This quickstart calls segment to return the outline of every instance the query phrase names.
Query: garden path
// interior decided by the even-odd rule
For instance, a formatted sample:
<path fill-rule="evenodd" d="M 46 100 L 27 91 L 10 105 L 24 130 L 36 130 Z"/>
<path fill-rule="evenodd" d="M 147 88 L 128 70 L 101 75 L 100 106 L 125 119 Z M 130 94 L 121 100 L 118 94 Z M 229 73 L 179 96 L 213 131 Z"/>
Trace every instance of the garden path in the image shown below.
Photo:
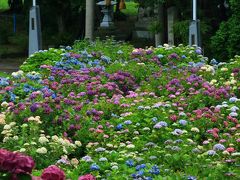
<path fill-rule="evenodd" d="M 0 72 L 5 72 L 10 73 L 18 70 L 20 65 L 22 64 L 25 58 L 5 58 L 7 59 L 0 58 Z"/>

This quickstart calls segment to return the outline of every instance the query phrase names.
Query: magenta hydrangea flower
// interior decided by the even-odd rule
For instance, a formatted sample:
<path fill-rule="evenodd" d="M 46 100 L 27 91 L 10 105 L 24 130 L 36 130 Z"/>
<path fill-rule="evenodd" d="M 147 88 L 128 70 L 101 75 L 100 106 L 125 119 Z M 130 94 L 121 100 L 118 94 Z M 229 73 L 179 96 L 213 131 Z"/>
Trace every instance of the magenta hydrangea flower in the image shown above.
<path fill-rule="evenodd" d="M 11 152 L 4 149 L 0 149 L 0 171 L 5 171 L 14 174 L 31 174 L 33 167 L 34 169 L 35 164 L 32 158 L 29 156 L 24 155 L 20 153 L 15 152 Z"/>
<path fill-rule="evenodd" d="M 85 175 L 81 176 L 77 179 L 80 180 L 96 180 L 96 179 L 93 175 L 89 174 L 87 174 Z"/>
<path fill-rule="evenodd" d="M 42 180 L 65 180 L 65 174 L 61 169 L 54 165 L 52 165 L 50 166 L 45 169 L 44 170 L 41 176 Z"/>

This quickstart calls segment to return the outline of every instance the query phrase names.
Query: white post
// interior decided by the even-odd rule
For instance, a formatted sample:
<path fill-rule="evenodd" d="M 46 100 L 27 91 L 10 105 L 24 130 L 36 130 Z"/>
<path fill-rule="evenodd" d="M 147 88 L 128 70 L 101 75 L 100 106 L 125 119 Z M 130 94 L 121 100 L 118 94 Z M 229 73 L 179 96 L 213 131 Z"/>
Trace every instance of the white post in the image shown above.
<path fill-rule="evenodd" d="M 193 0 L 193 21 L 196 21 L 197 19 L 197 0 Z"/>
<path fill-rule="evenodd" d="M 94 7 L 95 3 L 94 5 L 95 0 L 86 0 L 86 20 L 85 24 L 86 22 L 85 27 L 85 38 L 92 40 L 93 40 L 94 23 Z"/>
<path fill-rule="evenodd" d="M 36 0 L 33 0 L 33 7 L 36 6 Z"/>

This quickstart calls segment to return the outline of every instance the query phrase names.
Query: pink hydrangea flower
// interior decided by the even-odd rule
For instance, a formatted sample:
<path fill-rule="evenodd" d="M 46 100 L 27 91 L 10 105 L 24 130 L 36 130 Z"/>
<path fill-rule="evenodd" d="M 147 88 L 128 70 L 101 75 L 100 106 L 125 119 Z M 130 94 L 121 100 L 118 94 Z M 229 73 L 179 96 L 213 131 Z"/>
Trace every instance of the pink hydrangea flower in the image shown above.
<path fill-rule="evenodd" d="M 35 164 L 33 160 L 30 156 L 27 156 L 20 153 L 15 152 L 11 152 L 4 149 L 0 149 L 0 171 L 5 171 L 14 174 L 21 174 L 19 173 L 26 174 L 30 174 L 35 165 Z"/>
<path fill-rule="evenodd" d="M 41 176 L 42 180 L 65 180 L 65 175 L 63 171 L 61 169 L 54 165 L 52 165 L 50 166 L 45 169 L 44 170 Z"/>
<path fill-rule="evenodd" d="M 79 180 L 96 180 L 96 179 L 93 175 L 89 174 L 83 176 L 81 176 L 77 179 Z"/>

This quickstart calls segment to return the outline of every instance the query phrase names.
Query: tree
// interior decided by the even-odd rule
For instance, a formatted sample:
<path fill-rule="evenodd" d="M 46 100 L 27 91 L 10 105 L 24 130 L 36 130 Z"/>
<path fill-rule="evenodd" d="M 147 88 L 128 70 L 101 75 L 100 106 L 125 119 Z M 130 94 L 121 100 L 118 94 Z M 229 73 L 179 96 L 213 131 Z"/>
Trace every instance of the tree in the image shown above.
<path fill-rule="evenodd" d="M 239 10 L 240 6 L 240 1 L 238 0 L 229 0 L 229 5 L 231 13 L 231 15 L 228 19 L 227 21 L 223 21 L 220 26 L 219 30 L 216 32 L 215 36 L 213 36 L 211 40 L 212 50 L 216 58 L 221 61 L 226 61 L 231 58 L 235 56 L 234 55 L 238 54 L 239 56 L 240 48 L 240 43 L 239 45 L 240 39 L 240 23 L 239 25 L 240 14 Z"/>

